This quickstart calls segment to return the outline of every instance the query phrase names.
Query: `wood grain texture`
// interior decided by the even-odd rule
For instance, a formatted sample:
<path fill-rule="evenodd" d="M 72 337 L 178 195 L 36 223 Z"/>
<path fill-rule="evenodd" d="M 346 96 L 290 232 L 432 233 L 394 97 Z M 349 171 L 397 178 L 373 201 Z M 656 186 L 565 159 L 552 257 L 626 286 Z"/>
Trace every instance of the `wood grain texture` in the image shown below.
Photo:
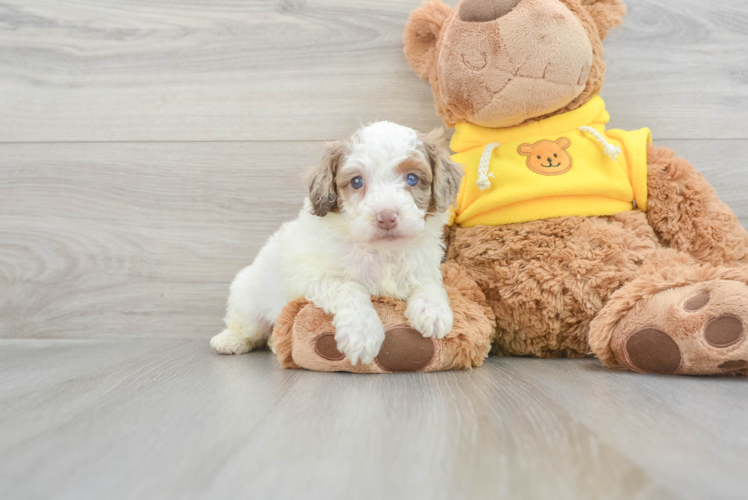
<path fill-rule="evenodd" d="M 410 11 L 420 4 L 420 0 L 232 0 L 175 2 L 168 0 L 81 0 L 7 0 L 0 4 L 0 141 L 212 141 L 327 140 L 340 138 L 363 122 L 386 118 L 423 130 L 439 125 L 428 84 L 415 77 L 402 54 L 402 31 Z M 607 40 L 608 80 L 603 94 L 618 125 L 629 129 L 651 126 L 657 138 L 748 138 L 748 123 L 744 115 L 748 102 L 748 4 L 731 0 L 626 0 L 630 10 L 626 23 Z"/>
<path fill-rule="evenodd" d="M 0 337 L 49 337 L 96 338 L 116 336 L 169 337 L 206 337 L 219 328 L 232 275 L 250 263 L 266 238 L 301 208 L 305 192 L 300 173 L 322 156 L 322 143 L 211 144 L 180 144 L 102 144 L 0 145 Z"/>
<path fill-rule="evenodd" d="M 343 138 L 362 123 L 383 118 L 425 130 L 439 125 L 428 84 L 414 76 L 402 55 L 401 36 L 407 16 L 422 0 L 0 0 L 0 499 L 201 498 L 469 498 L 648 499 L 745 498 L 748 388 L 743 380 L 647 376 L 603 370 L 597 361 L 491 358 L 481 370 L 420 375 L 363 376 L 280 370 L 268 351 L 224 358 L 211 353 L 207 339 L 219 331 L 229 282 L 282 222 L 294 217 L 306 192 L 299 174 L 321 156 L 324 140 Z M 729 0 L 626 0 L 630 12 L 625 25 L 607 40 L 608 78 L 604 93 L 616 128 L 651 127 L 656 141 L 693 162 L 748 227 L 748 177 L 741 173 L 748 150 L 748 3 Z"/>
<path fill-rule="evenodd" d="M 335 139 L 366 121 L 389 118 L 421 128 L 439 126 L 428 87 L 412 73 L 402 53 L 402 31 L 410 11 L 420 5 L 420 0 L 395 1 L 301 0 L 233 0 L 177 2 L 166 0 L 129 1 L 125 8 L 119 0 L 87 0 L 66 3 L 62 9 L 59 0 L 14 0 L 3 3 L 2 15 L 8 29 L 0 31 L 0 141 L 43 141 L 266 140 Z"/>
<path fill-rule="evenodd" d="M 721 0 L 706 2 L 698 0 L 624 0 L 629 12 L 621 28 L 614 31 L 605 43 L 607 67 L 606 82 L 602 95 L 606 99 L 614 126 L 626 129 L 651 128 L 656 139 L 731 139 L 748 137 L 748 119 L 744 116 L 748 105 L 748 31 L 744 28 L 748 20 L 748 2 Z"/>
<path fill-rule="evenodd" d="M 205 341 L 174 340 L 94 341 L 2 340 L 0 346 L 0 497 L 4 498 L 303 498 L 531 498 L 586 499 L 743 498 L 747 483 L 742 460 L 748 450 L 748 424 L 743 417 L 748 405 L 748 386 L 739 379 L 663 377 L 606 371 L 594 360 L 539 360 L 491 357 L 484 368 L 467 372 L 365 376 L 280 370 L 272 354 L 266 351 L 231 357 L 213 355 Z"/>
<path fill-rule="evenodd" d="M 268 236 L 284 221 L 294 218 L 306 193 L 300 174 L 322 156 L 323 143 L 263 143 L 75 144 L 0 144 L 0 338 L 208 338 L 220 329 L 229 283 L 238 270 L 250 263 Z M 699 167 L 748 228 L 748 177 L 734 174 L 748 154 L 748 141 L 663 141 Z"/>

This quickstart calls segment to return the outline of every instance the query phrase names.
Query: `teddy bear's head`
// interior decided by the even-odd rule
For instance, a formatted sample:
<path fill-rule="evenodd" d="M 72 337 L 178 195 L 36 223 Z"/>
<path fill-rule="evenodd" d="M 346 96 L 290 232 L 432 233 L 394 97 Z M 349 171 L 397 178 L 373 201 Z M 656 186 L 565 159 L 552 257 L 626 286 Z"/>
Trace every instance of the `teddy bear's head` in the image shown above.
<path fill-rule="evenodd" d="M 602 43 L 609 30 L 622 21 L 626 9 L 619 0 L 462 0 L 454 10 L 439 0 L 430 0 L 411 14 L 404 35 L 406 57 L 417 74 L 431 83 L 439 115 L 449 127 L 461 120 L 492 128 L 515 126 L 531 120 L 578 108 L 602 89 L 605 68 Z"/>

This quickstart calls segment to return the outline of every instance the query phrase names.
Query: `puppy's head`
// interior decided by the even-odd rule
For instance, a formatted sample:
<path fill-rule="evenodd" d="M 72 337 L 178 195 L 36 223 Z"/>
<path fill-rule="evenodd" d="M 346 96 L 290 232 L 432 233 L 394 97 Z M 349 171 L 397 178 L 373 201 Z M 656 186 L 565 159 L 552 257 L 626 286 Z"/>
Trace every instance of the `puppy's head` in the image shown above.
<path fill-rule="evenodd" d="M 309 176 L 311 212 L 323 218 L 331 213 L 339 214 L 347 224 L 352 238 L 361 243 L 375 244 L 379 246 L 404 242 L 426 231 L 428 217 L 445 213 L 455 201 L 463 173 L 462 168 L 451 160 L 440 129 L 428 134 L 420 134 L 412 129 L 389 122 L 377 122 L 361 129 L 348 140 L 330 143 L 320 165 L 312 169 Z"/>

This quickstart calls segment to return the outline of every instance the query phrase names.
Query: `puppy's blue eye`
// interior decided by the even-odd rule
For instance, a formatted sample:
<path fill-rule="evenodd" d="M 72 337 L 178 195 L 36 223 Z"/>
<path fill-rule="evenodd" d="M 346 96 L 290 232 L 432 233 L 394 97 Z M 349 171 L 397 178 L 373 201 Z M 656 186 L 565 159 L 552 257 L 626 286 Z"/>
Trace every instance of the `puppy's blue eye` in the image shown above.
<path fill-rule="evenodd" d="M 364 185 L 364 181 L 362 177 L 361 176 L 357 176 L 351 181 L 351 185 L 355 190 L 362 188 Z"/>
<path fill-rule="evenodd" d="M 411 186 L 415 186 L 418 182 L 419 180 L 417 176 L 413 174 L 408 174 L 406 177 L 406 183 Z"/>

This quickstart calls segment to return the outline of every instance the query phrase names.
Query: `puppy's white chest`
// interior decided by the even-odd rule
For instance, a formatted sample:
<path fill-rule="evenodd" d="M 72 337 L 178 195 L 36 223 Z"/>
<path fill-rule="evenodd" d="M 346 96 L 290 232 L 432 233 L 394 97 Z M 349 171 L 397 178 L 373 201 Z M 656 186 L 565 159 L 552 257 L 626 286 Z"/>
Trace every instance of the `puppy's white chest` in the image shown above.
<path fill-rule="evenodd" d="M 368 255 L 366 258 L 360 260 L 357 266 L 359 282 L 366 287 L 369 292 L 373 295 L 386 296 L 401 299 L 406 299 L 410 294 L 412 290 L 412 283 L 409 278 L 407 270 L 398 259 L 384 259 L 379 256 Z"/>

